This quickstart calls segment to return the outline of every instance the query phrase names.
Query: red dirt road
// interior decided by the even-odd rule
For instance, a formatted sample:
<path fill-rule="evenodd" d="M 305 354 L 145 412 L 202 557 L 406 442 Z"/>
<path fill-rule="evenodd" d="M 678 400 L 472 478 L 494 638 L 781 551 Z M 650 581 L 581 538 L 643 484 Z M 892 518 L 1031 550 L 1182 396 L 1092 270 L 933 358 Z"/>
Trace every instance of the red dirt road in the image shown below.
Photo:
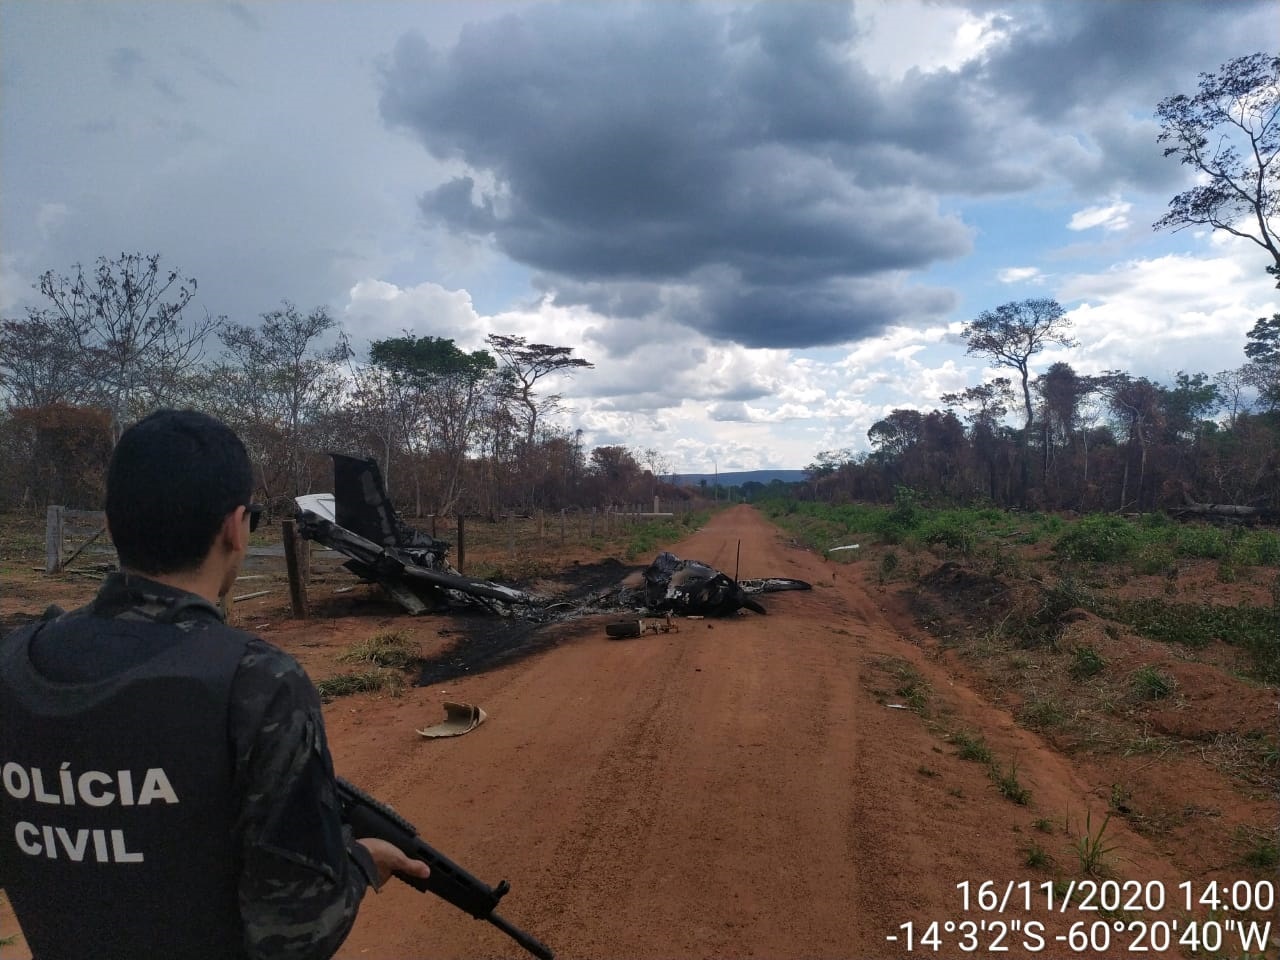
<path fill-rule="evenodd" d="M 906 957 L 902 943 L 888 941 L 904 922 L 981 920 L 982 913 L 964 913 L 958 882 L 1027 880 L 1038 893 L 1034 911 L 1007 908 L 1003 919 L 1040 920 L 1050 944 L 1037 957 L 1068 956 L 1051 938 L 1098 914 L 1048 915 L 1039 886 L 1054 874 L 1025 867 L 1027 843 L 1038 839 L 1067 876 L 1079 876 L 1069 846 L 1092 808 L 1095 830 L 1106 803 L 1073 765 L 951 676 L 901 611 L 883 610 L 888 596 L 864 580 L 858 565 L 840 566 L 792 545 L 754 510 L 741 506 L 718 514 L 707 527 L 672 550 L 732 572 L 740 540 L 742 578 L 770 575 L 807 579 L 815 590 L 764 596 L 769 615 L 679 622 L 679 632 L 619 641 L 607 640 L 600 620 L 558 628 L 572 633 L 557 648 L 499 670 L 390 698 L 348 697 L 328 706 L 329 737 L 338 772 L 397 807 L 436 847 L 491 884 L 507 877 L 513 888 L 500 912 L 550 945 L 560 958 L 793 957 Z M 395 882 L 368 898 L 340 957 L 518 957 L 524 953 L 495 929 Z M 942 727 L 980 732 L 998 760 L 1017 760 L 1018 777 L 1033 795 L 1029 807 L 1002 799 L 982 765 L 961 760 Z M 1171 893 L 1183 876 L 1125 824 L 1113 819 L 1106 837 L 1121 850 L 1123 877 L 1163 881 Z M 443 698 L 483 705 L 489 722 L 462 738 L 426 742 L 412 730 L 438 720 Z M 909 665 L 929 683 L 930 722 L 908 709 L 892 709 L 900 670 Z M 947 934 L 939 956 L 960 956 L 958 934 Z M 1029 956 L 1011 936 L 1005 956 Z M 270 637 L 290 649 L 285 630 Z"/>

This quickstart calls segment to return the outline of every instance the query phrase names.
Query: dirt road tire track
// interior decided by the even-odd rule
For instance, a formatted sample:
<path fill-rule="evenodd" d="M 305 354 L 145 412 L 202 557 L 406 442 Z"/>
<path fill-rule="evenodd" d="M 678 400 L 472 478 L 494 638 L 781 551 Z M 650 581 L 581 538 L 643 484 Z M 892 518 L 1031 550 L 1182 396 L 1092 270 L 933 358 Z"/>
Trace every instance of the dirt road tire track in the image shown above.
<path fill-rule="evenodd" d="M 420 825 L 428 839 L 486 880 L 512 879 L 503 914 L 545 939 L 562 958 L 773 957 L 895 957 L 902 953 L 884 939 L 902 922 L 961 918 L 956 882 L 1050 878 L 1023 865 L 1034 818 L 1082 816 L 1098 799 L 1068 762 L 954 679 L 922 650 L 904 616 L 890 615 L 855 571 L 795 547 L 752 509 L 728 509 L 674 551 L 731 570 L 741 540 L 741 577 L 779 575 L 811 580 L 815 591 L 766 596 L 767 615 L 680 623 L 680 632 L 621 641 L 605 639 L 602 622 L 581 626 L 569 642 L 520 664 L 446 684 L 447 696 L 480 703 L 492 718 L 480 730 L 454 741 L 418 742 L 410 728 L 434 712 L 440 689 L 418 690 L 400 701 L 338 702 L 332 708 L 330 737 L 340 771 L 378 793 Z M 368 901 L 341 957 L 477 957 L 522 955 L 500 934 L 394 884 Z M 982 766 L 959 759 L 934 722 L 884 705 L 889 663 L 909 663 L 930 683 L 932 707 L 948 725 L 982 732 L 999 759 L 1014 759 L 1034 798 L 1029 808 L 1001 799 Z M 1126 876 L 1177 880 L 1144 839 L 1115 823 L 1113 837 L 1128 857 Z M 1060 830 L 1044 843 L 1062 863 L 1070 838 Z"/>

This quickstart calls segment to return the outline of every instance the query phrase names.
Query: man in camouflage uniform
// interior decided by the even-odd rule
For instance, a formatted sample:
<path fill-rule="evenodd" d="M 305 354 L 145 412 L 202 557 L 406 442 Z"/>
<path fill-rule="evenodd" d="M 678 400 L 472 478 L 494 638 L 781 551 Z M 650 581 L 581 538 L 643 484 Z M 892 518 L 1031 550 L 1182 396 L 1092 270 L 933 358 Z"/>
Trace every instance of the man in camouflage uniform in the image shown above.
<path fill-rule="evenodd" d="M 234 583 L 259 511 L 249 503 L 253 480 L 243 444 L 223 423 L 199 413 L 158 411 L 126 431 L 113 454 L 107 481 L 107 520 L 122 566 L 89 605 L 20 630 L 0 646 L 0 877 L 35 957 L 328 958 L 350 930 L 367 885 L 378 888 L 395 870 L 426 877 L 427 866 L 379 839 L 353 839 L 341 820 L 318 696 L 296 660 L 260 639 L 226 626 L 216 604 Z"/>

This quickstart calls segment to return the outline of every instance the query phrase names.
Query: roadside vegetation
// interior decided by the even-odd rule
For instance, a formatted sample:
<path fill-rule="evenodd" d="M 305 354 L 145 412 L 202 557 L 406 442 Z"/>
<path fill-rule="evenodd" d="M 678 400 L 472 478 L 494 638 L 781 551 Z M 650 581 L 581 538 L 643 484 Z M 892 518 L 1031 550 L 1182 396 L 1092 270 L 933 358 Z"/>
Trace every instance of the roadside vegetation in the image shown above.
<path fill-rule="evenodd" d="M 968 678 L 1021 725 L 1092 773 L 1102 812 L 1039 809 L 1017 759 L 995 755 L 981 731 L 958 727 L 929 699 L 926 681 L 886 664 L 887 678 L 902 681 L 883 692 L 910 707 L 963 759 L 986 767 L 996 793 L 1035 812 L 1036 831 L 1057 822 L 1074 845 L 1066 857 L 1086 875 L 1107 875 L 1123 862 L 1111 820 L 1120 820 L 1165 848 L 1186 850 L 1236 877 L 1275 870 L 1280 823 L 1272 813 L 1280 786 L 1280 748 L 1275 711 L 1280 675 L 1280 536 L 1274 529 L 1173 520 L 1161 514 L 1073 516 L 982 507 L 931 506 L 910 489 L 899 487 L 892 504 L 816 503 L 780 497 L 756 501 L 759 508 L 801 544 L 825 555 L 829 562 L 855 565 L 869 585 L 905 599 L 916 622 L 932 636 L 925 655 Z M 1190 804 L 1177 786 L 1181 778 L 1215 776 L 1234 799 L 1232 807 Z M 1056 859 L 1034 839 L 1024 845 L 1028 865 L 1049 868 Z"/>
<path fill-rule="evenodd" d="M 336 658 L 340 663 L 356 665 L 359 669 L 318 680 L 315 686 L 322 699 L 327 702 L 337 697 L 360 693 L 383 693 L 393 696 L 401 695 L 406 685 L 406 672 L 420 664 L 419 645 L 400 631 L 390 631 L 376 634 L 367 639 L 352 644 L 347 651 Z"/>
<path fill-rule="evenodd" d="M 1158 513 L 1132 517 L 1093 515 L 1071 520 L 1055 515 L 977 507 L 932 508 L 922 505 L 911 490 L 899 487 L 894 505 L 854 504 L 836 505 L 780 499 L 762 501 L 761 510 L 808 546 L 823 553 L 858 542 L 858 550 L 828 552 L 832 561 L 845 562 L 877 553 L 876 577 L 882 582 L 917 580 L 948 559 L 983 575 L 1040 586 L 1042 605 L 1003 622 L 1000 629 L 1027 634 L 1052 625 L 1069 609 L 1080 608 L 1150 639 L 1197 649 L 1218 641 L 1237 647 L 1249 655 L 1249 674 L 1263 682 L 1280 683 L 1280 534 L 1270 530 L 1176 522 Z M 1266 589 L 1266 602 L 1180 602 L 1178 578 L 1184 565 L 1205 560 L 1215 561 L 1215 579 L 1221 583 L 1255 584 Z M 1163 577 L 1158 596 L 1109 596 L 1108 589 L 1144 577 Z M 1101 662 L 1096 650 L 1072 652 L 1075 671 L 1085 677 L 1101 671 Z"/>

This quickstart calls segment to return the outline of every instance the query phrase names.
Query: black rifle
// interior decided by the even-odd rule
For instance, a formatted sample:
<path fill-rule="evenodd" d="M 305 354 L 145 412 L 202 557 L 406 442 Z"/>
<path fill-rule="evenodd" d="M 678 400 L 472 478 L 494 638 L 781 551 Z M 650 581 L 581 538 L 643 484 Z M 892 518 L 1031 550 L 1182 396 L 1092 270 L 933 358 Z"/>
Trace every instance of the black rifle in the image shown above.
<path fill-rule="evenodd" d="M 396 872 L 395 876 L 419 890 L 432 893 L 477 919 L 487 920 L 540 960 L 555 960 L 551 949 L 493 912 L 499 901 L 511 888 L 505 879 L 495 887 L 490 887 L 426 843 L 419 835 L 416 828 L 392 809 L 343 779 L 337 778 L 338 794 L 345 821 L 349 823 L 356 838 L 368 837 L 386 840 L 410 857 L 428 863 L 431 874 L 426 880 Z"/>

